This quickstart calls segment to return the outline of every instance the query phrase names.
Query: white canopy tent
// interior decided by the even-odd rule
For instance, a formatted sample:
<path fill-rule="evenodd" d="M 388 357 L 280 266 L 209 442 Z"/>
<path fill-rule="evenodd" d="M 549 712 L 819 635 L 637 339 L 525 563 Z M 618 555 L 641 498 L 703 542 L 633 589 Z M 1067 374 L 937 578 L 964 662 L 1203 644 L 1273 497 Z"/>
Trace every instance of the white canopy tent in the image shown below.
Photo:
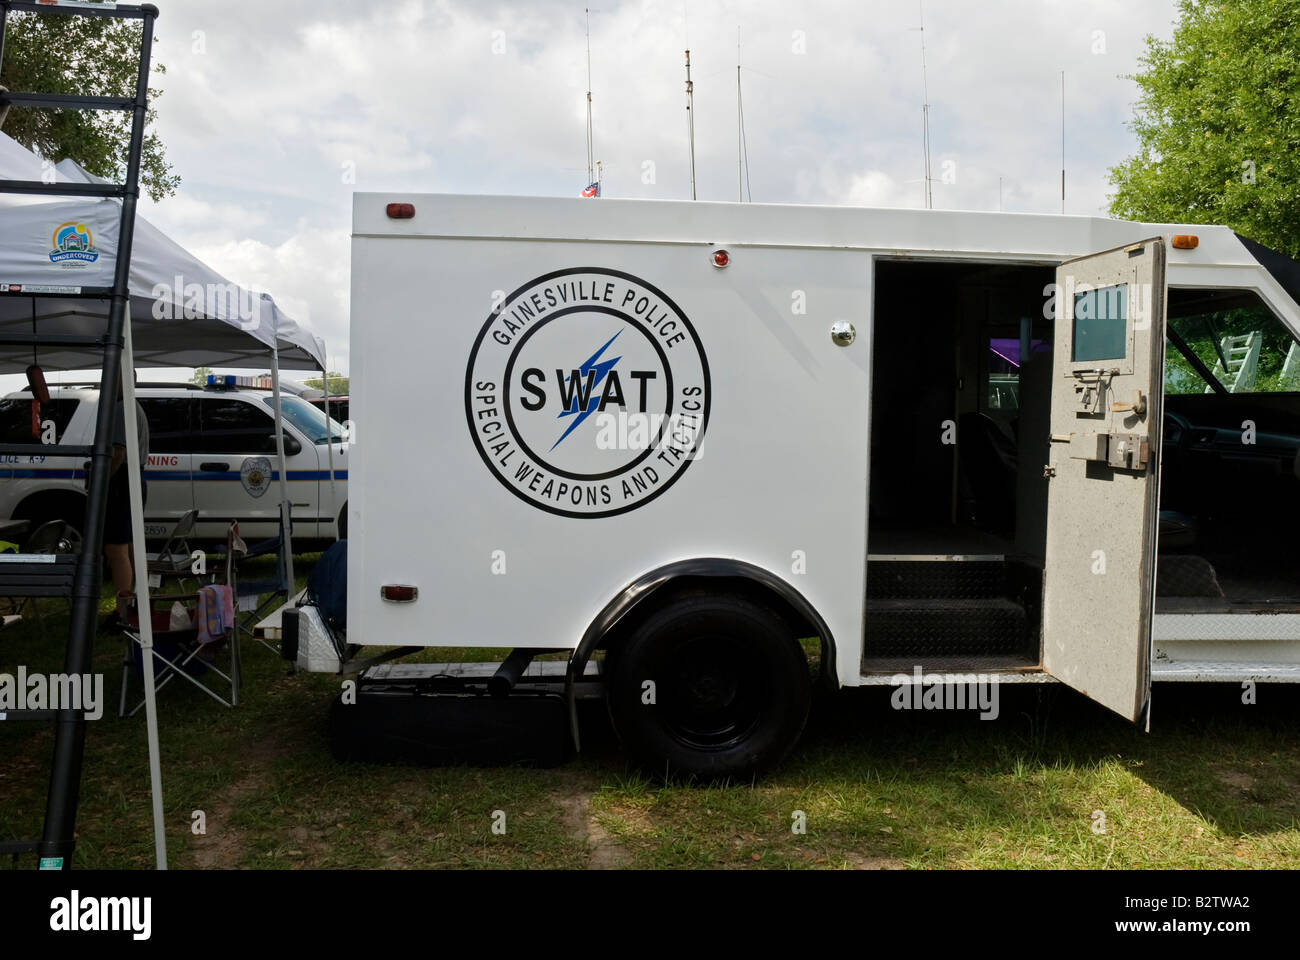
<path fill-rule="evenodd" d="M 135 567 L 143 575 L 146 563 L 133 371 L 135 367 L 249 367 L 271 362 L 283 527 L 287 541 L 290 525 L 279 381 L 280 367 L 326 371 L 324 342 L 286 316 L 268 295 L 247 290 L 227 280 L 137 215 L 130 268 L 128 309 L 122 363 Z M 107 328 L 110 300 L 67 296 L 105 290 L 112 286 L 122 203 L 116 199 L 85 198 L 52 200 L 44 196 L 0 193 L 0 333 L 49 336 L 102 336 Z M 144 654 L 146 706 L 157 866 L 166 867 L 153 667 L 148 578 L 140 575 L 136 585 Z M 22 373 L 34 363 L 47 370 L 100 368 L 102 352 L 82 346 L 0 346 L 0 374 Z M 52 166 L 0 133 L 0 179 L 77 183 L 102 182 L 69 160 Z M 291 559 L 291 542 L 283 544 Z"/>

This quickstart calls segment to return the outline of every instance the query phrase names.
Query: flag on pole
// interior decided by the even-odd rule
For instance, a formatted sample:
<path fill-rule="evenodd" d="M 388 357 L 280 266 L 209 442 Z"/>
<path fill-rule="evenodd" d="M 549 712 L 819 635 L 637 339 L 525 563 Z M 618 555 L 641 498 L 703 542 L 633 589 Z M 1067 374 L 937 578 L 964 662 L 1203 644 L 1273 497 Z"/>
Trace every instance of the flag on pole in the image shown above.
<path fill-rule="evenodd" d="M 590 184 L 582 190 L 581 195 L 585 198 L 595 198 L 600 196 L 600 185 L 599 180 Z"/>

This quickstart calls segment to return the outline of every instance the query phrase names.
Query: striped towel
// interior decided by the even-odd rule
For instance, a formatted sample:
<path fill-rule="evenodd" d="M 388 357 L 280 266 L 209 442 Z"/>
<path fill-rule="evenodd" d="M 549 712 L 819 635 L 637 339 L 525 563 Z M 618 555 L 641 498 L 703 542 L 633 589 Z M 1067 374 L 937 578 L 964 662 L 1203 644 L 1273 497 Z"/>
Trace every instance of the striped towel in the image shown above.
<path fill-rule="evenodd" d="M 230 586 L 210 585 L 199 588 L 196 616 L 198 630 L 198 639 L 201 646 L 215 643 L 225 637 L 233 625 L 233 603 Z"/>

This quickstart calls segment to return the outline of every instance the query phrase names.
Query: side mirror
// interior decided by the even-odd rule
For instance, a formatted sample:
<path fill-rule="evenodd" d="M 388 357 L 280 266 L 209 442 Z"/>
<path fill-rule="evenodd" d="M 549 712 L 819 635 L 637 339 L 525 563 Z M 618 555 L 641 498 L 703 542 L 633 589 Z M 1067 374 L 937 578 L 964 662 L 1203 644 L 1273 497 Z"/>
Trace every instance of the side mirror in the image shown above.
<path fill-rule="evenodd" d="M 291 456 L 300 453 L 302 449 L 302 445 L 296 438 L 285 432 L 284 439 L 284 450 L 286 456 Z M 277 454 L 276 435 L 272 433 L 265 436 L 265 452 L 273 455 Z"/>

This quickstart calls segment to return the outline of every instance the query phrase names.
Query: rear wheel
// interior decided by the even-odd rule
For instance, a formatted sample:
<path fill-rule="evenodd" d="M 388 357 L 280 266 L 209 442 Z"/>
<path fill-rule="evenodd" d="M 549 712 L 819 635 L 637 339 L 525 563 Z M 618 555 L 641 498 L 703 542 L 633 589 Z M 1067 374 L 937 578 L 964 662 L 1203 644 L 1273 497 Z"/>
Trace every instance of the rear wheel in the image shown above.
<path fill-rule="evenodd" d="M 650 615 L 610 653 L 607 695 L 611 719 L 626 747 L 651 773 L 710 778 L 747 778 L 770 768 L 783 758 L 801 735 L 808 713 L 811 688 L 808 664 L 792 630 L 778 613 L 756 601 L 734 595 L 694 593 L 681 595 Z"/>
<path fill-rule="evenodd" d="M 32 497 L 20 505 L 14 512 L 14 519 L 29 520 L 28 530 L 23 536 L 23 541 L 26 546 L 37 531 L 43 529 L 38 552 L 71 553 L 80 553 L 86 505 L 85 497 L 65 494 L 46 494 Z M 51 521 L 61 521 L 62 527 L 51 526 Z"/>

